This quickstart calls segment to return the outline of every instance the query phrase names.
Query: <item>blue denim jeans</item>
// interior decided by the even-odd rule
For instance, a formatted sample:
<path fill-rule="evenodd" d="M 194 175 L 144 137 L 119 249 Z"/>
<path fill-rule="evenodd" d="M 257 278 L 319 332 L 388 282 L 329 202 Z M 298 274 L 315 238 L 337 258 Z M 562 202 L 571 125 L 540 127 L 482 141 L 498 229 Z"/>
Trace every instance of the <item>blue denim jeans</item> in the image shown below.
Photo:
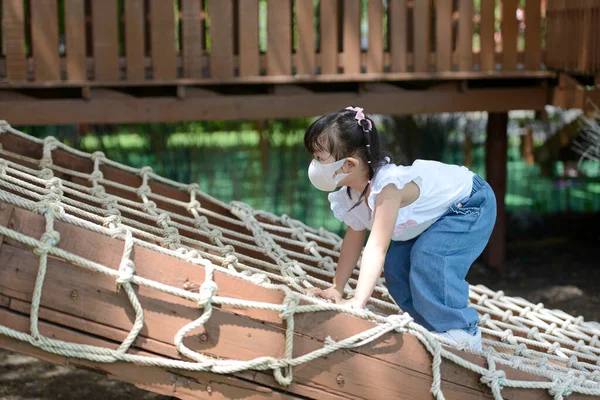
<path fill-rule="evenodd" d="M 385 260 L 384 269 L 386 284 L 391 295 L 402 310 L 409 313 L 415 321 L 431 331 L 442 332 L 453 329 L 463 329 L 473 333 L 477 329 L 478 315 L 476 311 L 468 306 L 469 284 L 464 280 L 472 264 L 482 253 L 492 232 L 496 218 L 496 199 L 491 187 L 480 176 L 474 175 L 473 188 L 470 197 L 459 203 L 450 207 L 444 215 L 419 236 L 409 241 L 392 241 Z"/>

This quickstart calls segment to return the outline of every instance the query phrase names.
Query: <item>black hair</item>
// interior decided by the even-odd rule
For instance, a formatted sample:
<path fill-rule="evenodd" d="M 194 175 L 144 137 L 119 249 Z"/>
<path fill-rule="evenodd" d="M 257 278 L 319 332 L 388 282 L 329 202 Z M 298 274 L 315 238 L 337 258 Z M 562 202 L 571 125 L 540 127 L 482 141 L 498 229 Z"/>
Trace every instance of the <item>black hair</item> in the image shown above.
<path fill-rule="evenodd" d="M 379 169 L 388 162 L 384 153 L 377 130 L 373 121 L 367 116 L 359 122 L 355 118 L 357 112 L 349 109 L 344 109 L 321 116 L 309 126 L 305 134 L 304 143 L 307 150 L 311 153 L 322 151 L 330 154 L 337 160 L 352 156 L 358 158 L 368 166 L 368 178 L 369 182 L 365 187 L 358 200 L 351 209 L 359 205 L 366 195 L 370 183 Z M 346 193 L 352 198 L 349 186 Z"/>

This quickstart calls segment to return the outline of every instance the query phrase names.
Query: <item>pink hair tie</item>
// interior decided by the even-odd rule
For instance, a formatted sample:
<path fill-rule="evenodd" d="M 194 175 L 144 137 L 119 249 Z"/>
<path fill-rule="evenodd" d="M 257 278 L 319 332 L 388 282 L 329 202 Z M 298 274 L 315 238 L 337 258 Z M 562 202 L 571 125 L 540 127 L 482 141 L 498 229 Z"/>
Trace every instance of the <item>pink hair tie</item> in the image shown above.
<path fill-rule="evenodd" d="M 372 124 L 370 120 L 365 117 L 363 110 L 363 108 L 357 107 L 350 107 L 352 106 L 345 108 L 348 110 L 355 111 L 356 113 L 355 118 L 357 122 L 363 129 L 364 133 L 372 130 Z M 360 121 L 365 120 L 368 124 L 368 128 L 366 129 L 362 126 Z"/>

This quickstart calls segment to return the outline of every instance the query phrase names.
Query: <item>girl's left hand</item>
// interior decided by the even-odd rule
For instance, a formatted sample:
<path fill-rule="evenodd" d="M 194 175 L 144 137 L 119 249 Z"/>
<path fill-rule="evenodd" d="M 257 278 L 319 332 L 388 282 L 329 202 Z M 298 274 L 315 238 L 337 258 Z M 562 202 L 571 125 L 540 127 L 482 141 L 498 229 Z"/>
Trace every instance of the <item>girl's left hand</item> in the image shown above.
<path fill-rule="evenodd" d="M 364 305 L 353 298 L 345 300 L 338 301 L 340 302 L 336 303 L 343 306 L 346 306 L 353 309 L 364 309 L 365 306 Z"/>

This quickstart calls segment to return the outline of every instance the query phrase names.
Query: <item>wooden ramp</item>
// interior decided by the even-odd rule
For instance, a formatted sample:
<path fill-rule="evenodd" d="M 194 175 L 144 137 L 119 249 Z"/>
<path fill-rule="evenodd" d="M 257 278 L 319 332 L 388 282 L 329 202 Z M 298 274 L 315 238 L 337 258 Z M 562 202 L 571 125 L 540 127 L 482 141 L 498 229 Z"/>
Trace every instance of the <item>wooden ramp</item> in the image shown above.
<path fill-rule="evenodd" d="M 286 216 L 275 216 L 238 203 L 225 204 L 201 192 L 196 185 L 185 185 L 159 177 L 147 168 L 136 170 L 106 159 L 102 153 L 84 154 L 49 138 L 43 141 L 29 137 L 0 121 L 0 343 L 1 347 L 57 363 L 92 370 L 152 391 L 182 398 L 418 399 L 432 397 L 450 399 L 501 398 L 511 399 L 578 398 L 600 395 L 599 331 L 582 319 L 479 287 L 472 287 L 471 300 L 480 313 L 486 351 L 478 353 L 449 349 L 397 310 L 380 281 L 370 302 L 373 312 L 347 309 L 302 295 L 303 287 L 326 286 L 333 276 L 341 238 L 322 229 L 316 230 Z M 358 271 L 354 272 L 348 291 L 355 286 Z"/>

